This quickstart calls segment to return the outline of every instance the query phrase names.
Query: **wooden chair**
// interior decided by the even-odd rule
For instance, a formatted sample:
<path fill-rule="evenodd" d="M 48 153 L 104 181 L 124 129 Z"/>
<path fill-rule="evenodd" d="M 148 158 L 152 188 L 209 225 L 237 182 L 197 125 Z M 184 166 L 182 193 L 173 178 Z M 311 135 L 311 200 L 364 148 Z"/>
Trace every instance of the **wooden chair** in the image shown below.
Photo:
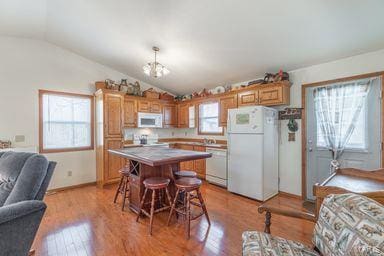
<path fill-rule="evenodd" d="M 174 212 L 186 216 L 186 222 L 185 220 L 186 226 L 185 230 L 186 238 L 189 239 L 190 237 L 190 224 L 191 220 L 195 220 L 205 214 L 207 221 L 210 226 L 210 221 L 208 213 L 202 196 L 200 191 L 200 187 L 202 183 L 201 179 L 186 177 L 178 179 L 175 183 L 177 190 L 171 209 L 168 219 L 167 225 L 169 225 L 172 216 Z M 192 217 L 191 205 L 193 205 L 201 208 L 203 210 L 198 214 Z M 177 201 L 178 197 L 182 192 L 185 198 L 184 203 L 177 207 Z M 195 201 L 196 198 L 198 202 Z"/>
<path fill-rule="evenodd" d="M 122 197 L 122 211 L 124 211 L 125 203 L 126 199 L 129 198 L 129 178 L 130 172 L 129 167 L 125 167 L 118 171 L 120 172 L 121 178 L 117 189 L 114 197 L 114 201 L 112 202 L 116 203 L 119 193 Z"/>
<path fill-rule="evenodd" d="M 249 231 L 243 232 L 243 255 L 271 255 L 342 255 L 384 255 L 384 206 L 373 200 L 364 196 L 356 194 L 349 193 L 347 194 L 331 194 L 324 199 L 317 221 L 315 216 L 276 209 L 271 209 L 259 208 L 260 212 L 267 211 L 269 214 L 269 223 L 265 223 L 270 225 L 270 215 L 271 211 L 287 216 L 298 218 L 303 218 L 312 221 L 316 221 L 313 237 L 314 247 L 310 248 L 294 241 L 270 235 L 270 230 L 267 224 L 265 232 Z"/>
<path fill-rule="evenodd" d="M 148 178 L 143 181 L 145 187 L 145 191 L 142 198 L 138 212 L 136 221 L 139 222 L 140 214 L 142 213 L 150 218 L 149 232 L 151 236 L 152 234 L 153 218 L 155 213 L 157 213 L 169 209 L 171 206 L 172 201 L 167 188 L 170 182 L 170 179 L 161 177 L 151 177 L 153 178 Z M 152 190 L 152 194 L 150 212 L 148 213 L 144 208 L 145 201 L 148 190 Z M 167 205 L 164 204 L 162 198 L 162 190 L 165 190 L 167 198 L 169 204 Z M 157 209 L 155 209 L 156 191 L 158 191 L 159 196 L 158 200 L 160 207 Z"/>

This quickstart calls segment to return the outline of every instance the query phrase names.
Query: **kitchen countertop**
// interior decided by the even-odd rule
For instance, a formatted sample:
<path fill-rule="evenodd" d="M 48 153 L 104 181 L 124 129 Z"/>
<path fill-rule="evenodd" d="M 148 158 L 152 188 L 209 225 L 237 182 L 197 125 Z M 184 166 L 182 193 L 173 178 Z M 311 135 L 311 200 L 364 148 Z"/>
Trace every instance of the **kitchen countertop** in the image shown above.
<path fill-rule="evenodd" d="M 227 145 L 225 144 L 211 143 L 195 142 L 187 141 L 183 141 L 179 140 L 181 141 L 171 141 L 166 143 L 173 144 L 182 144 L 186 145 L 201 146 L 210 148 L 214 148 L 227 149 Z"/>
<path fill-rule="evenodd" d="M 194 160 L 199 159 L 209 158 L 213 155 L 210 153 L 202 152 L 161 147 L 132 147 L 130 148 L 126 148 L 114 150 L 108 150 L 109 152 L 129 159 L 135 161 L 151 166 L 158 166 L 171 164 L 178 163 L 184 161 Z"/>
<path fill-rule="evenodd" d="M 167 143 L 171 145 L 180 144 L 184 145 L 199 146 L 210 148 L 227 149 L 227 145 L 226 144 L 212 143 L 208 143 L 198 142 L 188 141 L 177 140 L 173 141 L 164 141 L 164 143 Z M 138 144 L 134 144 L 130 142 L 128 143 L 124 143 L 123 147 L 125 148 L 138 147 L 143 147 L 143 145 Z"/>

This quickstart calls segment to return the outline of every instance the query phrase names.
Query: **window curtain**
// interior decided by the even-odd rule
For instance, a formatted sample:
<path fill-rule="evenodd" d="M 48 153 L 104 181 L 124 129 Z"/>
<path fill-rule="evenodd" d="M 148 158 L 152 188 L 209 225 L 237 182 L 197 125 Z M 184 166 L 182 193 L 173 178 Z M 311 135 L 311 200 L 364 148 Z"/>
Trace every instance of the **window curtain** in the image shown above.
<path fill-rule="evenodd" d="M 355 128 L 357 120 L 366 101 L 370 85 L 373 79 L 363 79 L 365 80 L 360 80 L 314 88 L 314 100 L 316 120 L 320 123 L 320 127 L 327 147 L 332 153 L 332 159 L 330 163 L 330 173 L 335 172 L 340 166 L 339 159 L 343 153 L 345 147 Z"/>

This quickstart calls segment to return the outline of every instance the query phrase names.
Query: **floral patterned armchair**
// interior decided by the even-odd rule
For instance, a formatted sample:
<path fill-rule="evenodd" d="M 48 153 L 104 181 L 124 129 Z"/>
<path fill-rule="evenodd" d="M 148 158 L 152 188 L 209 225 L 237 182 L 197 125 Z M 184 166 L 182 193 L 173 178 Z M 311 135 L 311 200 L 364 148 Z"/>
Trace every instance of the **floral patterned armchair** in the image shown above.
<path fill-rule="evenodd" d="M 314 229 L 313 239 L 314 249 L 305 246 L 300 243 L 273 236 L 267 233 L 252 231 L 247 231 L 243 233 L 243 256 L 282 255 L 282 256 L 295 255 L 305 256 L 320 255 L 364 255 L 368 256 L 384 255 L 384 206 L 369 198 L 355 194 L 339 194 L 326 197 L 321 207 L 319 216 Z M 292 217 L 301 217 L 297 215 Z"/>

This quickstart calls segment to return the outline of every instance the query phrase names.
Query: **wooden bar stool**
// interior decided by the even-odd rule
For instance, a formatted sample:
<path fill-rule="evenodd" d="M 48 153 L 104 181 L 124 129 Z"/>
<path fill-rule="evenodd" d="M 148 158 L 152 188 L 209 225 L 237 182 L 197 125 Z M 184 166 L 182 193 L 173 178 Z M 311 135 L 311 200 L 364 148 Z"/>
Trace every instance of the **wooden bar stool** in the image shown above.
<path fill-rule="evenodd" d="M 190 221 L 200 218 L 204 213 L 210 226 L 210 221 L 208 213 L 202 196 L 200 191 L 200 187 L 202 183 L 201 179 L 186 177 L 178 179 L 175 183 L 177 190 L 171 209 L 168 219 L 167 225 L 169 225 L 172 216 L 174 212 L 176 212 L 185 216 L 186 216 L 186 238 L 189 239 L 190 235 Z M 184 193 L 186 197 L 185 203 L 181 205 L 176 207 L 178 195 L 181 193 Z M 192 217 L 191 209 L 191 205 L 198 206 L 203 210 L 198 214 Z M 199 200 L 196 203 L 195 199 Z M 192 192 L 196 192 L 195 194 Z"/>
<path fill-rule="evenodd" d="M 123 167 L 123 168 L 119 170 L 121 177 L 117 190 L 114 197 L 114 201 L 112 202 L 116 203 L 119 194 L 123 195 L 122 196 L 122 211 L 124 211 L 125 203 L 126 199 L 129 198 L 129 178 L 130 172 L 129 167 Z"/>
<path fill-rule="evenodd" d="M 152 234 L 153 217 L 154 213 L 157 213 L 166 210 L 170 208 L 172 203 L 171 200 L 168 189 L 168 184 L 170 183 L 170 179 L 161 177 L 151 177 L 153 178 L 149 178 L 145 179 L 143 183 L 145 187 L 145 191 L 141 201 L 136 221 L 138 222 L 140 217 L 141 212 L 142 213 L 150 218 L 150 221 L 149 232 L 151 236 Z M 144 209 L 143 208 L 148 190 L 152 190 L 152 195 L 150 213 L 149 213 Z M 165 190 L 167 198 L 167 199 L 169 203 L 167 206 L 162 200 L 162 192 Z M 155 210 L 156 191 L 158 191 L 159 196 L 158 201 L 159 199 L 159 208 Z"/>
<path fill-rule="evenodd" d="M 173 174 L 175 175 L 177 179 L 185 177 L 197 178 L 197 173 L 193 171 L 183 170 L 179 171 L 178 171 Z"/>

